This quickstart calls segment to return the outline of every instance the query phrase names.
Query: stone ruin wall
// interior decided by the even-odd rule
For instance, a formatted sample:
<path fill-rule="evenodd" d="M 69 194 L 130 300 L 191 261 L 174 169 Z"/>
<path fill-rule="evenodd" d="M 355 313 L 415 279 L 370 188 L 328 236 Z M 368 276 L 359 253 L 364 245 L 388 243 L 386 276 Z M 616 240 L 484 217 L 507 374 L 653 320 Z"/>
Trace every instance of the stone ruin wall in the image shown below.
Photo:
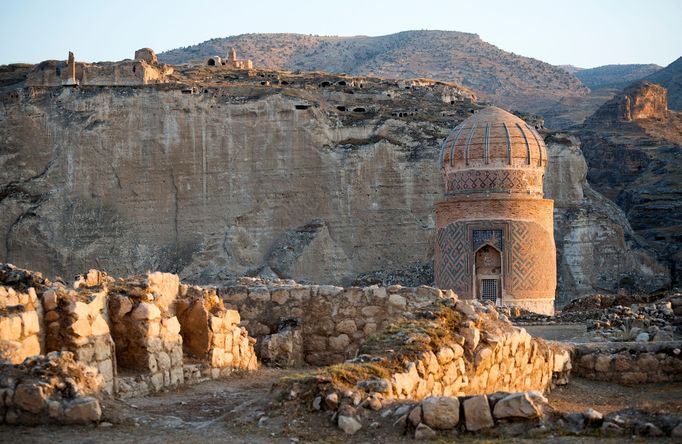
<path fill-rule="evenodd" d="M 574 370 L 576 375 L 589 379 L 604 381 L 612 381 L 626 385 L 632 385 L 644 383 L 682 381 L 682 341 L 664 341 L 666 342 L 649 343 L 635 342 L 576 344 L 571 351 Z"/>
<path fill-rule="evenodd" d="M 371 335 L 385 328 L 392 322 L 441 298 L 454 296 L 453 292 L 425 286 L 410 288 L 397 285 L 386 287 L 340 287 L 328 285 L 265 285 L 255 280 L 243 279 L 244 284 L 221 288 L 220 293 L 226 305 L 238 311 L 249 334 L 257 339 L 260 344 L 270 341 L 269 335 L 276 335 L 281 327 L 298 326 L 302 339 L 302 357 L 304 362 L 311 365 L 328 365 L 342 362 L 355 356 L 361 344 Z"/>
<path fill-rule="evenodd" d="M 426 352 L 416 360 L 406 363 L 402 372 L 394 372 L 389 383 L 381 383 L 383 395 L 398 398 L 421 399 L 430 395 L 458 396 L 505 391 L 545 390 L 554 379 L 565 383 L 570 362 L 567 350 L 556 350 L 533 338 L 524 329 L 513 327 L 507 320 L 501 320 L 494 309 L 475 302 L 458 301 L 453 292 L 425 286 L 409 288 L 396 285 L 387 287 L 343 287 L 292 284 L 266 286 L 253 280 L 251 285 L 225 287 L 220 290 L 226 304 L 238 310 L 250 335 L 258 338 L 260 358 L 271 359 L 276 363 L 294 363 L 295 359 L 278 359 L 283 355 L 296 354 L 295 347 L 301 347 L 300 356 L 305 363 L 318 366 L 336 364 L 355 358 L 362 350 L 363 343 L 374 334 L 438 301 L 456 302 L 456 308 L 466 316 L 460 327 L 459 341 L 439 350 Z M 281 339 L 279 355 L 266 345 Z M 290 337 L 292 326 L 298 329 L 299 337 Z"/>
<path fill-rule="evenodd" d="M 68 351 L 66 361 L 72 360 L 98 381 L 98 389 L 122 397 L 144 394 L 184 383 L 194 383 L 227 374 L 236 369 L 255 369 L 258 365 L 253 346 L 255 342 L 240 325 L 239 312 L 226 309 L 214 290 L 182 285 L 175 274 L 156 273 L 115 280 L 94 269 L 74 282 L 73 288 L 43 280 L 44 284 L 27 288 L 16 276 L 37 276 L 9 265 L 2 265 L 0 276 L 7 281 L 0 289 L 0 360 L 14 367 L 29 366 L 36 359 L 47 359 L 47 365 Z M 49 403 L 49 393 L 40 392 L 45 406 Z"/>
<path fill-rule="evenodd" d="M 19 364 L 27 357 L 39 354 L 44 351 L 44 340 L 41 334 L 41 325 L 42 309 L 35 290 L 30 287 L 27 292 L 16 291 L 12 287 L 0 286 L 0 355 L 12 364 Z"/>

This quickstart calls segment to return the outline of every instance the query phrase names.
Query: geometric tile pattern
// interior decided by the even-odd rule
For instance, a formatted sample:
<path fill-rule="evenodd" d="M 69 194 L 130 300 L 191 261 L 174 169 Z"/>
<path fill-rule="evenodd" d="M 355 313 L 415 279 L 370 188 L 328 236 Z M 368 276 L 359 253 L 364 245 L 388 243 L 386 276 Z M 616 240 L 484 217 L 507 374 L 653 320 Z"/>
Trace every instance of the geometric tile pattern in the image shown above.
<path fill-rule="evenodd" d="M 478 169 L 474 170 L 457 171 L 447 176 L 446 193 L 455 194 L 481 191 L 504 190 L 508 190 L 524 192 L 530 188 L 536 188 L 542 185 L 542 171 L 516 170 L 492 170 Z"/>
<path fill-rule="evenodd" d="M 503 230 L 499 229 L 495 230 L 482 230 L 474 229 L 472 232 L 472 239 L 473 243 L 472 248 L 472 252 L 476 252 L 482 245 L 487 244 L 493 245 L 498 251 L 502 252 L 504 247 L 504 243 Z"/>
<path fill-rule="evenodd" d="M 537 263 L 538 259 L 536 253 L 537 249 L 543 247 L 538 244 L 538 240 L 533 238 L 530 229 L 534 224 L 515 221 L 512 225 L 511 230 L 512 273 L 511 277 L 513 290 L 522 291 L 531 291 L 537 289 L 542 277 L 541 273 L 543 268 L 542 264 Z"/>
<path fill-rule="evenodd" d="M 468 247 L 466 227 L 464 223 L 452 223 L 438 230 L 436 238 L 436 242 L 438 259 L 436 261 L 435 275 L 437 286 L 444 289 L 451 289 L 463 295 L 471 293 L 471 287 L 470 264 L 469 259 L 470 255 L 470 251 Z"/>

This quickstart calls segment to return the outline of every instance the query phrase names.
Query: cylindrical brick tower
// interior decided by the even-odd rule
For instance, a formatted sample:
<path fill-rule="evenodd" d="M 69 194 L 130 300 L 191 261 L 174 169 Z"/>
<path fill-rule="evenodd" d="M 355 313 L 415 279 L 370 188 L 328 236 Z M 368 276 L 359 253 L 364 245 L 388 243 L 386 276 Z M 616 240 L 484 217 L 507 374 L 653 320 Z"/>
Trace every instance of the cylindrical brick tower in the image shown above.
<path fill-rule="evenodd" d="M 545 144 L 536 130 L 517 117 L 497 107 L 489 107 L 469 117 L 451 132 L 442 145 L 440 159 L 445 181 L 445 199 L 436 205 L 435 282 L 438 288 L 454 290 L 463 299 L 493 300 L 499 305 L 518 306 L 537 313 L 553 314 L 556 283 L 556 251 L 553 233 L 553 200 L 543 199 L 543 177 L 548 158 Z"/>

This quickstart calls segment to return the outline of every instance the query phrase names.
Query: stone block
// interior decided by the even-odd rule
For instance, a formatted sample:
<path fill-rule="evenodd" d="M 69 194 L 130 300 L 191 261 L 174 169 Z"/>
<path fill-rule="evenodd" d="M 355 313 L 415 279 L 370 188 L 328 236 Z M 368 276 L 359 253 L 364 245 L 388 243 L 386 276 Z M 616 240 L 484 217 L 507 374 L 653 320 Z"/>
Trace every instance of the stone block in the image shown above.
<path fill-rule="evenodd" d="M 223 316 L 224 322 L 226 326 L 237 325 L 241 322 L 240 315 L 238 311 L 236 310 L 226 310 Z"/>
<path fill-rule="evenodd" d="M 290 289 L 289 293 L 292 299 L 298 302 L 305 302 L 309 300 L 311 296 L 311 289 L 308 287 L 298 288 Z"/>
<path fill-rule="evenodd" d="M 77 360 L 86 364 L 90 364 L 94 359 L 95 348 L 92 344 L 77 348 L 75 355 Z"/>
<path fill-rule="evenodd" d="M 51 310 L 55 310 L 57 306 L 57 299 L 58 301 L 57 293 L 52 289 L 48 289 L 43 293 L 42 300 L 43 308 L 46 312 Z"/>
<path fill-rule="evenodd" d="M 109 381 L 113 380 L 114 376 L 114 372 L 111 359 L 107 359 L 97 363 L 97 367 L 99 370 L 105 381 Z"/>
<path fill-rule="evenodd" d="M 289 290 L 285 289 L 276 289 L 271 292 L 271 300 L 276 303 L 280 305 L 284 304 L 289 300 L 290 296 Z"/>
<path fill-rule="evenodd" d="M 25 357 L 37 356 L 41 354 L 41 349 L 39 340 L 36 335 L 32 335 L 27 337 L 23 340 L 21 344 L 21 348 Z"/>
<path fill-rule="evenodd" d="M 175 335 L 179 334 L 181 330 L 181 326 L 176 316 L 173 316 L 173 317 L 165 319 L 162 322 L 166 329 L 169 334 Z"/>
<path fill-rule="evenodd" d="M 65 405 L 64 410 L 63 417 L 66 422 L 74 424 L 87 424 L 87 423 L 99 421 L 101 417 L 101 410 L 99 402 L 96 398 L 87 397 L 74 400 Z"/>
<path fill-rule="evenodd" d="M 480 339 L 480 333 L 479 329 L 474 326 L 469 326 L 460 330 L 460 334 L 464 337 L 465 341 L 464 345 L 471 351 L 475 350 L 479 343 Z"/>
<path fill-rule="evenodd" d="M 496 403 L 493 410 L 493 415 L 496 419 L 517 418 L 521 418 L 530 419 L 542 417 L 542 410 L 535 400 L 530 397 L 528 393 L 522 392 L 524 393 L 513 393 L 503 398 Z"/>
<path fill-rule="evenodd" d="M 494 421 L 490 409 L 488 399 L 486 395 L 479 395 L 464 400 L 463 405 L 464 414 L 466 429 L 469 431 L 476 431 L 494 426 Z"/>
<path fill-rule="evenodd" d="M 271 297 L 270 293 L 268 289 L 264 287 L 257 287 L 255 288 L 249 289 L 248 298 L 254 301 L 259 302 L 265 302 L 270 301 Z"/>
<path fill-rule="evenodd" d="M 407 303 L 405 297 L 402 296 L 398 294 L 391 294 L 388 299 L 389 305 L 394 308 L 402 310 L 405 310 L 406 308 Z"/>
<path fill-rule="evenodd" d="M 71 301 L 67 306 L 66 312 L 70 315 L 74 316 L 76 320 L 87 320 L 88 316 L 89 316 L 90 312 L 88 305 L 83 302 L 79 301 Z"/>
<path fill-rule="evenodd" d="M 221 331 L 223 327 L 223 318 L 218 316 L 210 316 L 209 323 L 210 329 L 215 333 L 217 333 Z"/>
<path fill-rule="evenodd" d="M 423 400 L 421 404 L 422 408 L 423 422 L 427 425 L 434 429 L 445 430 L 454 428 L 459 422 L 459 414 L 460 406 L 459 399 L 455 397 L 430 397 Z"/>
<path fill-rule="evenodd" d="M 341 334 L 337 336 L 329 338 L 329 345 L 332 350 L 337 351 L 344 351 L 350 343 L 350 338 L 345 334 Z"/>
<path fill-rule="evenodd" d="M 344 333 L 350 335 L 357 331 L 357 327 L 355 321 L 351 319 L 346 319 L 341 321 L 336 324 L 336 331 L 339 333 Z"/>
<path fill-rule="evenodd" d="M 133 307 L 133 303 L 131 299 L 125 296 L 121 295 L 111 295 L 109 298 L 109 312 L 110 316 L 114 319 L 119 319 L 121 318 L 131 311 Z"/>
<path fill-rule="evenodd" d="M 377 324 L 373 322 L 368 322 L 364 325 L 363 330 L 364 334 L 367 336 L 374 334 L 377 330 Z"/>
<path fill-rule="evenodd" d="M 15 390 L 13 400 L 13 404 L 17 407 L 28 412 L 35 414 L 39 414 L 46 406 L 46 396 L 42 387 L 36 383 L 30 383 L 20 383 Z"/>
<path fill-rule="evenodd" d="M 91 335 L 96 336 L 108 335 L 110 331 L 107 323 L 105 319 L 101 315 L 97 315 L 94 320 L 91 326 Z"/>
<path fill-rule="evenodd" d="M 153 388 L 155 391 L 159 391 L 164 385 L 164 373 L 162 372 L 155 372 L 157 373 L 153 373 L 150 377 L 150 383 Z"/>
<path fill-rule="evenodd" d="M 158 307 L 152 303 L 144 302 L 140 302 L 138 306 L 132 311 L 131 316 L 132 320 L 152 320 L 161 318 L 161 313 Z"/>
<path fill-rule="evenodd" d="M 80 318 L 75 322 L 70 325 L 69 329 L 72 334 L 78 337 L 85 338 L 89 337 L 91 334 L 91 328 L 89 320 L 87 318 Z"/>
<path fill-rule="evenodd" d="M 44 318 L 45 322 L 50 323 L 58 320 L 59 318 L 59 314 L 57 311 L 53 310 L 52 311 L 48 311 L 44 316 Z"/>
<path fill-rule="evenodd" d="M 184 383 L 184 375 L 182 366 L 177 366 L 179 367 L 174 367 L 170 369 L 170 381 L 171 385 L 178 385 Z"/>

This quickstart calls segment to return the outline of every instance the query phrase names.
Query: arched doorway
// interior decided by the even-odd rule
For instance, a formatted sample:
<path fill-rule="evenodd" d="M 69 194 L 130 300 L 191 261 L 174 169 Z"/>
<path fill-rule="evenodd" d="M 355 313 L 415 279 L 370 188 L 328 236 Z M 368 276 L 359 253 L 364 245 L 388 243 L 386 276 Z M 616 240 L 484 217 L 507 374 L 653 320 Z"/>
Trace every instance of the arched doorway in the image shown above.
<path fill-rule="evenodd" d="M 216 63 L 215 59 L 211 58 L 212 59 L 209 59 L 207 64 L 209 65 L 207 66 L 215 66 L 216 64 Z"/>
<path fill-rule="evenodd" d="M 474 285 L 476 298 L 482 300 L 489 300 L 496 303 L 501 301 L 502 293 L 502 257 L 499 251 L 493 246 L 487 244 L 482 246 L 475 252 L 474 275 Z"/>

